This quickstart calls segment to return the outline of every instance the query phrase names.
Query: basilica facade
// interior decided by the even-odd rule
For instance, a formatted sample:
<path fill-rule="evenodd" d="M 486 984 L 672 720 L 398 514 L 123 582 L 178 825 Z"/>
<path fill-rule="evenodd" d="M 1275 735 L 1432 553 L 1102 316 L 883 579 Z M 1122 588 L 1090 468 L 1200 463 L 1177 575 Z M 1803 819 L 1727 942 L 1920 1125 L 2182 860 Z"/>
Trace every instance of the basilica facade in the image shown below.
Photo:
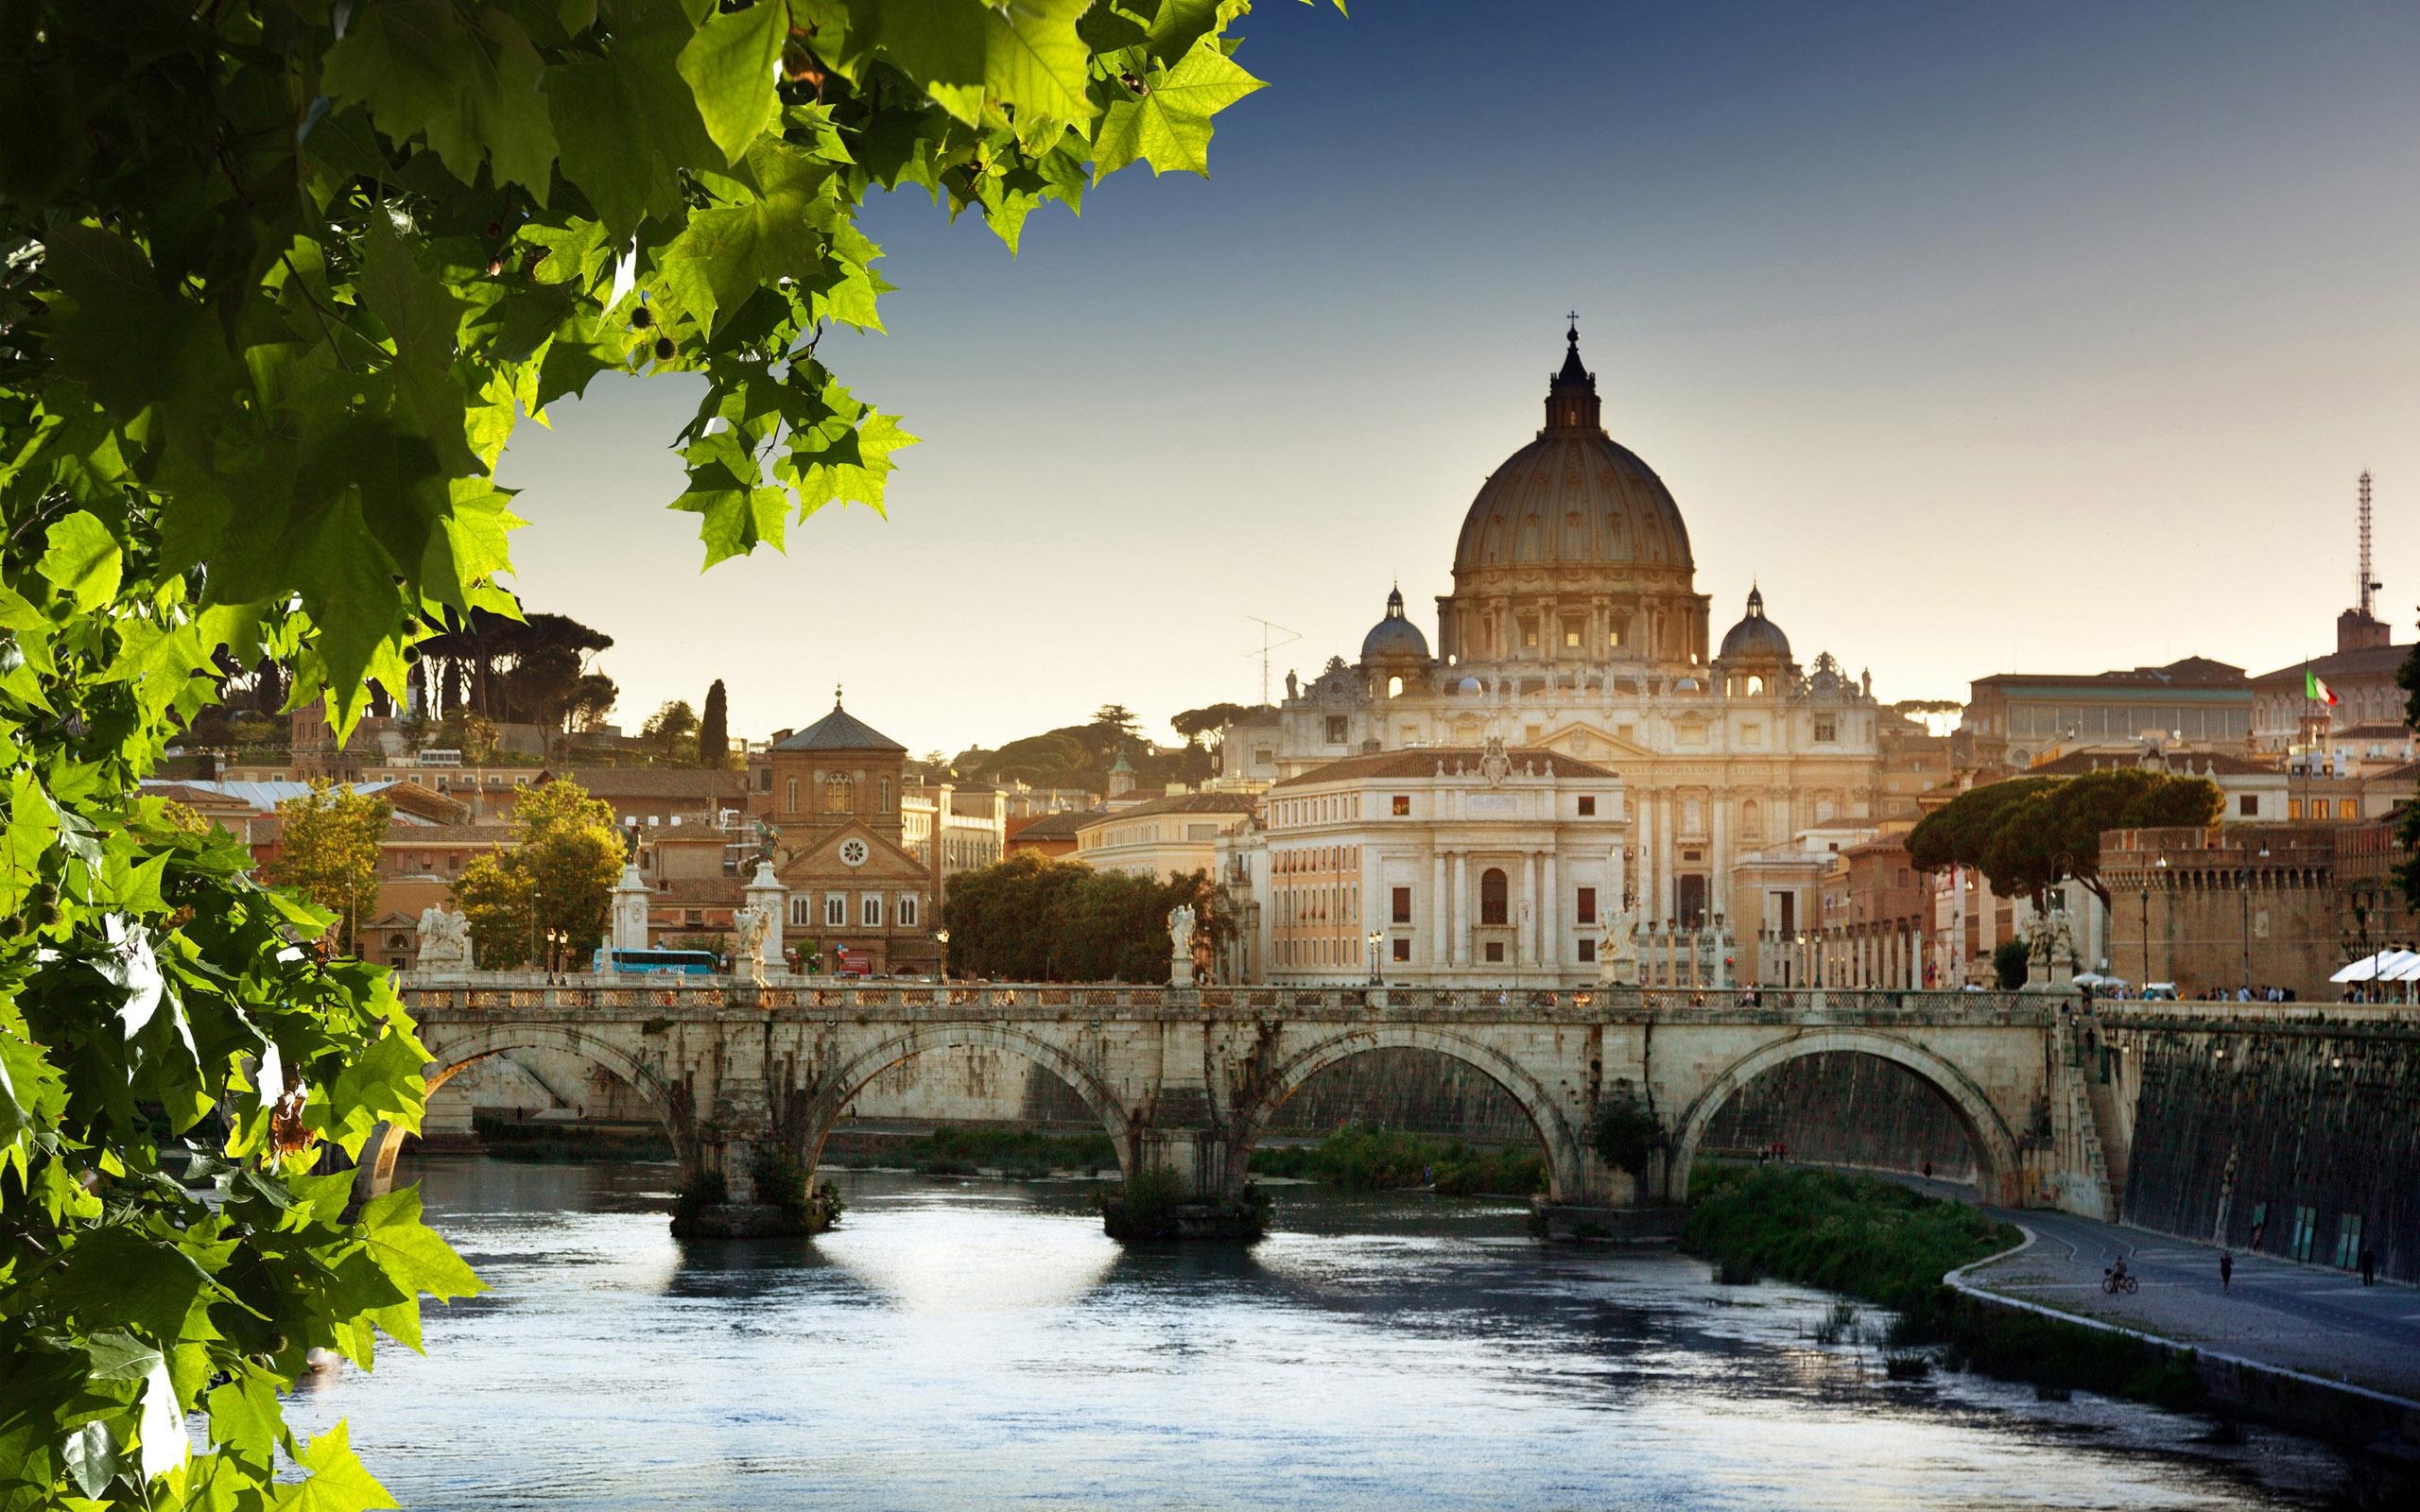
<path fill-rule="evenodd" d="M 1468 508 L 1454 550 L 1453 592 L 1438 598 L 1434 646 L 1395 591 L 1352 662 L 1339 655 L 1307 682 L 1289 674 L 1285 702 L 1224 731 L 1227 774 L 1298 785 L 1330 765 L 1392 752 L 1511 749 L 1540 765 L 1550 753 L 1610 774 L 1621 794 L 1599 793 L 1600 807 L 1523 841 L 1532 852 L 1564 856 L 1564 866 L 1516 868 L 1516 882 L 1536 890 L 1530 949 L 1583 937 L 1582 887 L 1592 921 L 1619 898 L 1643 924 L 1722 927 L 1742 941 L 1810 918 L 1812 900 L 1770 883 L 1811 833 L 1841 833 L 1872 825 L 1879 806 L 1881 709 L 1866 677 L 1849 677 L 1828 652 L 1803 666 L 1754 585 L 1737 618 L 1716 643 L 1714 600 L 1699 591 L 1688 529 L 1668 489 L 1644 461 L 1606 434 L 1594 375 L 1581 362 L 1575 331 L 1547 396 L 1544 427 L 1491 474 Z M 1358 879 L 1364 899 L 1389 965 L 1484 964 L 1490 941 L 1472 934 L 1491 903 L 1446 896 L 1422 901 L 1416 889 L 1456 886 L 1451 825 L 1418 802 L 1386 814 L 1407 832 L 1385 849 L 1409 881 Z M 1407 885 L 1413 927 L 1472 936 L 1399 943 Z M 1539 962 L 1556 975 L 1592 979 L 1575 949 Z M 1425 844 L 1437 853 L 1421 866 L 1408 853 Z M 1271 978 L 1295 975 L 1264 955 Z"/>

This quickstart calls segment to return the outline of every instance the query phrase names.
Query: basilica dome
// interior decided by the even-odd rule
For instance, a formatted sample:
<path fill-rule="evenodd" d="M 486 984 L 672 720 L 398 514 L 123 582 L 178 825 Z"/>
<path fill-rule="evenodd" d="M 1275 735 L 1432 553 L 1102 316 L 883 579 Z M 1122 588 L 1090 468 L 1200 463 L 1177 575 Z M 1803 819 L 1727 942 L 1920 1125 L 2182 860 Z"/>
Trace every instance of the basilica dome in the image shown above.
<path fill-rule="evenodd" d="M 1766 616 L 1760 589 L 1752 586 L 1743 618 L 1727 632 L 1720 645 L 1720 658 L 1725 662 L 1768 661 L 1786 662 L 1790 660 L 1790 647 L 1787 635 Z"/>
<path fill-rule="evenodd" d="M 1429 661 L 1429 649 L 1426 636 L 1405 614 L 1404 599 L 1398 587 L 1390 593 L 1385 615 L 1369 632 L 1361 645 L 1361 660 L 1365 662 L 1383 661 Z"/>
<path fill-rule="evenodd" d="M 1574 330 L 1563 367 L 1550 383 L 1546 428 L 1495 470 L 1469 506 L 1453 563 L 1458 579 L 1493 569 L 1582 567 L 1602 569 L 1589 574 L 1591 590 L 1617 592 L 1634 586 L 1637 569 L 1693 576 L 1694 565 L 1685 525 L 1670 491 L 1643 459 L 1610 438 L 1601 427 L 1595 381 L 1578 355 Z"/>

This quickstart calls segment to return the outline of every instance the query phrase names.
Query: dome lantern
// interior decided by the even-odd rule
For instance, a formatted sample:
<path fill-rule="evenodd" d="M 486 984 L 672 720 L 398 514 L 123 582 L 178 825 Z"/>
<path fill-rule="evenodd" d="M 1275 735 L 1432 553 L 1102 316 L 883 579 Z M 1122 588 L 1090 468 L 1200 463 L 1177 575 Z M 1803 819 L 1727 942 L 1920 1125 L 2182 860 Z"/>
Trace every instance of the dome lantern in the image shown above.
<path fill-rule="evenodd" d="M 1585 369 L 1577 352 L 1576 311 L 1566 334 L 1567 351 L 1561 369 L 1552 377 L 1547 401 L 1547 422 L 1543 435 L 1604 435 L 1600 416 L 1600 403 L 1593 373 Z"/>
<path fill-rule="evenodd" d="M 1719 658 L 1727 664 L 1754 662 L 1788 665 L 1792 655 L 1787 635 L 1767 617 L 1759 585 L 1752 585 L 1743 617 L 1723 636 Z"/>

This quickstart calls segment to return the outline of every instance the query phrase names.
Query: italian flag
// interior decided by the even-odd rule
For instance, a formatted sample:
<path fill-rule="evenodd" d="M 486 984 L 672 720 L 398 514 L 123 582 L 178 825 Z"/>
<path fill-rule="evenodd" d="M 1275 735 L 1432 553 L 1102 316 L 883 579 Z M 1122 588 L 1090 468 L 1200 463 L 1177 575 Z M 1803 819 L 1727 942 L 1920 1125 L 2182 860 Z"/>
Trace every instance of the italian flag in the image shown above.
<path fill-rule="evenodd" d="M 2306 673 L 2306 700 L 2321 703 L 2332 707 L 2340 703 L 2339 697 L 2330 687 L 2307 668 Z"/>

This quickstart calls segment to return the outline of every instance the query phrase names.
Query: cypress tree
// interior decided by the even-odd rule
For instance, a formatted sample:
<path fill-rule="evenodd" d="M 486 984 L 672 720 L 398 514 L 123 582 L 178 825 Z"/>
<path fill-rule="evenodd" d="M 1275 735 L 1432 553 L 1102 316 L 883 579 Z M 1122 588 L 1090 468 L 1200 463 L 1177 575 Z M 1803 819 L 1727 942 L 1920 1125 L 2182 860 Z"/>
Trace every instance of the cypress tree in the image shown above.
<path fill-rule="evenodd" d="M 720 769 L 728 765 L 729 749 L 726 691 L 722 679 L 716 679 L 706 694 L 698 732 L 698 765 L 711 769 Z"/>

